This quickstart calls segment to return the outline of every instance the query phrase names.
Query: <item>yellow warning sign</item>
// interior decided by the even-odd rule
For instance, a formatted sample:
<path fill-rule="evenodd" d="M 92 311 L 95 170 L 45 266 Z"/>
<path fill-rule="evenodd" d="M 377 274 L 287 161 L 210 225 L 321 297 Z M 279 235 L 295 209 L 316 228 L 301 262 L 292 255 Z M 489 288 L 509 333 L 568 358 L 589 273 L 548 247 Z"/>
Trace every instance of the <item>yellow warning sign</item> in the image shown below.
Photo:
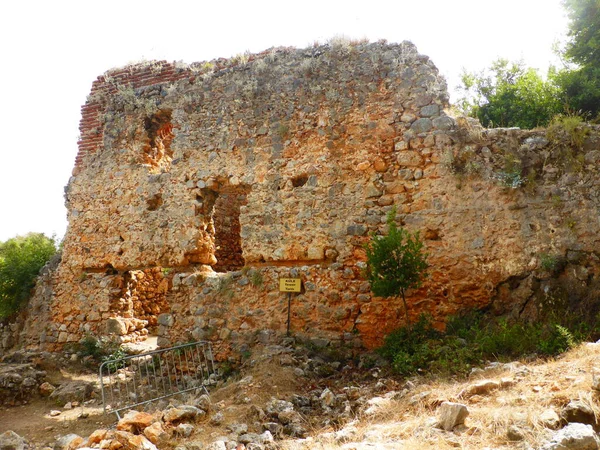
<path fill-rule="evenodd" d="M 280 278 L 279 281 L 279 288 L 280 292 L 301 292 L 301 278 Z"/>

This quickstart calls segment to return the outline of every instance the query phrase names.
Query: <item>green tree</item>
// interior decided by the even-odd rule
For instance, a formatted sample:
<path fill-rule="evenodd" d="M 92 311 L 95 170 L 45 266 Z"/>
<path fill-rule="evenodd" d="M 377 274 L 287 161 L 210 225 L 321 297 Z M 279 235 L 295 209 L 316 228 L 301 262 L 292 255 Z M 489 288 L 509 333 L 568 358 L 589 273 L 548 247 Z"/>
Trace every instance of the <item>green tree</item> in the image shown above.
<path fill-rule="evenodd" d="M 5 318 L 14 314 L 29 298 L 31 291 L 35 284 L 35 280 L 40 270 L 57 251 L 54 239 L 46 237 L 43 233 L 31 233 L 24 236 L 19 236 L 0 243 L 0 318 Z"/>
<path fill-rule="evenodd" d="M 461 79 L 462 83 L 459 89 L 463 94 L 458 103 L 459 108 L 467 115 L 478 118 L 482 124 L 487 127 L 499 126 L 504 127 L 516 126 L 521 128 L 528 129 L 546 125 L 552 117 L 563 110 L 556 78 L 556 73 L 552 68 L 549 72 L 547 80 L 543 79 L 535 69 L 527 68 L 523 62 L 510 62 L 505 59 L 497 59 L 489 69 L 476 73 L 463 72 Z"/>
<path fill-rule="evenodd" d="M 572 69 L 566 69 L 559 74 L 557 81 L 561 88 L 564 102 L 571 111 L 586 113 L 596 118 L 600 113 L 600 0 L 564 0 L 563 4 L 568 14 L 570 21 L 568 34 L 570 39 L 566 46 L 564 53 L 566 60 L 577 65 Z"/>
<path fill-rule="evenodd" d="M 367 261 L 366 275 L 370 283 L 372 292 L 378 296 L 384 297 L 401 296 L 405 311 L 407 328 L 410 326 L 406 296 L 406 290 L 420 287 L 425 276 L 428 265 L 423 243 L 420 238 L 419 232 L 412 233 L 396 225 L 395 220 L 396 211 L 394 207 L 387 217 L 388 230 L 387 235 L 372 235 L 370 241 L 365 246 Z"/>

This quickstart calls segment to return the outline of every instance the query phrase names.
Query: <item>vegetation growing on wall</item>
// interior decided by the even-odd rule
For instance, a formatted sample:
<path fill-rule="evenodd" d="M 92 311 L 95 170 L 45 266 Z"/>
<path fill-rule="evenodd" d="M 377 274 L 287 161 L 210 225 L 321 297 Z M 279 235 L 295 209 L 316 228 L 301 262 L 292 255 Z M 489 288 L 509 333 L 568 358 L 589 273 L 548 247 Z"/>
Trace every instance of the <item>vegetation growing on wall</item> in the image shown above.
<path fill-rule="evenodd" d="M 418 288 L 425 277 L 428 266 L 427 255 L 424 250 L 424 245 L 418 232 L 414 233 L 397 226 L 395 222 L 396 209 L 394 207 L 388 214 L 387 218 L 388 232 L 386 236 L 373 235 L 370 242 L 365 246 L 367 258 L 367 265 L 366 274 L 371 286 L 371 291 L 378 296 L 385 297 L 400 296 L 403 302 L 406 316 L 406 325 L 410 326 L 406 296 L 406 290 Z"/>

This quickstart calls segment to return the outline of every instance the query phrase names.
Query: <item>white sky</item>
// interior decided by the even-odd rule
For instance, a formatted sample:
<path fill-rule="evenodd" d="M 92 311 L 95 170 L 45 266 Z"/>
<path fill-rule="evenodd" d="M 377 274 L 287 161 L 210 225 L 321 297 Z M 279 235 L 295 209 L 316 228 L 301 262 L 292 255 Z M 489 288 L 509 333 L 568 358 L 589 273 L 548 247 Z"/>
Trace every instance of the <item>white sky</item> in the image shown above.
<path fill-rule="evenodd" d="M 307 47 L 316 40 L 323 42 L 336 35 L 375 40 L 384 38 L 391 42 L 412 40 L 420 52 L 429 56 L 453 86 L 463 66 L 470 71 L 486 68 L 495 58 L 522 59 L 531 67 L 546 69 L 552 58 L 551 44 L 565 35 L 567 20 L 559 0 L 384 0 L 361 1 L 349 0 L 304 0 L 297 2 L 258 0 L 162 0 L 104 0 L 98 3 L 87 0 L 8 0 L 0 5 L 0 48 L 2 59 L 0 74 L 0 194 L 0 241 L 32 231 L 63 236 L 66 228 L 66 212 L 63 201 L 63 188 L 68 181 L 76 153 L 80 110 L 95 78 L 110 68 L 143 59 L 181 60 L 191 62 L 231 56 L 245 51 L 258 52 L 273 46 Z"/>

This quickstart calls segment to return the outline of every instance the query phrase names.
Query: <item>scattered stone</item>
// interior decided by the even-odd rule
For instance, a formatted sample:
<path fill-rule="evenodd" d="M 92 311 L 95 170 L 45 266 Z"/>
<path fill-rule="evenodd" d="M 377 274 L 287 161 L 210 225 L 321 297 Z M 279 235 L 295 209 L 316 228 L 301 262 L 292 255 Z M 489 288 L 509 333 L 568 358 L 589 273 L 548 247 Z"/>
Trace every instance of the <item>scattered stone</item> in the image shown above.
<path fill-rule="evenodd" d="M 158 446 L 168 441 L 170 435 L 165 430 L 161 422 L 158 421 L 153 423 L 147 427 L 143 430 L 143 434 L 154 444 Z"/>
<path fill-rule="evenodd" d="M 211 407 L 211 401 L 209 396 L 205 394 L 203 394 L 194 402 L 193 406 L 197 407 L 198 408 L 207 412 L 210 411 Z"/>
<path fill-rule="evenodd" d="M 280 436 L 283 431 L 283 426 L 280 424 L 276 422 L 268 422 L 262 424 L 263 429 L 270 432 L 273 436 Z"/>
<path fill-rule="evenodd" d="M 553 429 L 557 429 L 560 425 L 560 418 L 558 414 L 552 409 L 548 409 L 540 414 L 539 418 L 539 422 L 546 428 Z"/>
<path fill-rule="evenodd" d="M 266 416 L 263 410 L 259 407 L 255 405 L 251 405 L 248 412 L 247 417 L 249 421 L 264 421 Z"/>
<path fill-rule="evenodd" d="M 60 415 L 61 413 L 61 411 L 57 410 L 51 410 L 49 414 L 51 417 L 55 417 Z"/>
<path fill-rule="evenodd" d="M 286 425 L 283 429 L 283 432 L 288 435 L 292 437 L 299 438 L 305 438 L 308 434 L 306 429 L 301 425 L 296 423 Z"/>
<path fill-rule="evenodd" d="M 56 389 L 57 388 L 48 382 L 45 382 L 40 385 L 39 389 L 40 395 L 44 396 L 42 397 L 47 397 L 51 395 Z"/>
<path fill-rule="evenodd" d="M 206 445 L 206 450 L 228 450 L 226 445 L 224 441 L 220 440 L 216 441 L 215 441 L 207 446 Z"/>
<path fill-rule="evenodd" d="M 67 402 L 63 407 L 63 409 L 68 410 L 72 409 L 73 407 L 71 402 Z"/>
<path fill-rule="evenodd" d="M 80 412 L 77 417 L 79 419 L 87 419 L 89 417 L 89 413 L 84 411 L 82 412 Z"/>
<path fill-rule="evenodd" d="M 54 450 L 73 450 L 78 448 L 84 443 L 84 439 L 80 436 L 76 434 L 69 434 L 64 436 L 63 436 L 56 441 L 54 445 Z"/>
<path fill-rule="evenodd" d="M 430 391 L 424 391 L 420 393 L 413 395 L 407 402 L 411 405 L 415 405 L 422 402 L 429 397 L 430 397 L 431 393 Z"/>
<path fill-rule="evenodd" d="M 100 429 L 95 431 L 88 437 L 87 441 L 87 445 L 90 446 L 97 444 L 106 439 L 109 434 L 108 430 L 104 429 Z"/>
<path fill-rule="evenodd" d="M 158 448 L 143 435 L 135 435 L 131 433 L 124 431 L 115 431 L 114 435 L 116 440 L 123 445 L 124 448 L 128 450 L 158 450 Z"/>
<path fill-rule="evenodd" d="M 512 425 L 508 427 L 507 432 L 507 438 L 511 441 L 520 441 L 524 440 L 525 437 L 522 429 L 515 425 Z"/>
<path fill-rule="evenodd" d="M 182 405 L 180 406 L 171 408 L 165 411 L 163 415 L 163 421 L 167 423 L 174 423 L 179 422 L 185 420 L 192 420 L 198 417 L 206 414 L 204 411 L 194 406 L 188 405 Z"/>
<path fill-rule="evenodd" d="M 464 424 L 464 422 L 469 413 L 467 406 L 459 403 L 443 402 L 440 406 L 439 413 L 438 427 L 450 432 L 456 426 Z"/>
<path fill-rule="evenodd" d="M 364 413 L 368 415 L 373 415 L 380 411 L 391 403 L 391 399 L 384 397 L 373 397 L 366 402 L 368 406 Z"/>
<path fill-rule="evenodd" d="M 569 423 L 579 423 L 584 424 L 595 425 L 596 421 L 594 412 L 590 406 L 580 400 L 571 400 L 563 409 L 560 414 L 561 418 L 565 421 Z"/>
<path fill-rule="evenodd" d="M 0 449 L 13 450 L 24 450 L 29 449 L 29 446 L 27 440 L 11 430 L 10 430 L 0 434 Z"/>
<path fill-rule="evenodd" d="M 286 411 L 290 411 L 294 409 L 293 403 L 283 400 L 279 400 L 273 399 L 266 405 L 265 410 L 266 414 L 270 416 L 275 417 L 281 412 Z"/>
<path fill-rule="evenodd" d="M 545 444 L 540 450 L 596 450 L 600 448 L 600 440 L 591 425 L 576 423 L 570 423 L 553 435 L 551 441 Z"/>
<path fill-rule="evenodd" d="M 322 392 L 322 393 L 320 397 L 322 407 L 324 408 L 332 406 L 335 400 L 335 396 L 332 391 L 327 388 Z"/>
<path fill-rule="evenodd" d="M 255 433 L 247 433 L 240 435 L 237 440 L 239 442 L 243 444 L 256 443 L 262 443 L 262 439 L 260 435 Z"/>
<path fill-rule="evenodd" d="M 190 436 L 194 430 L 194 426 L 190 424 L 179 424 L 175 429 L 175 433 L 180 436 L 186 438 Z"/>
<path fill-rule="evenodd" d="M 278 414 L 278 418 L 281 423 L 285 425 L 295 423 L 301 423 L 302 419 L 301 415 L 297 412 L 292 410 L 293 411 L 283 411 Z"/>
<path fill-rule="evenodd" d="M 224 418 L 223 413 L 219 411 L 220 412 L 217 412 L 212 416 L 210 420 L 210 424 L 214 426 L 218 426 L 222 424 L 224 420 Z"/>
<path fill-rule="evenodd" d="M 274 438 L 272 434 L 269 430 L 265 430 L 260 436 L 262 444 L 263 443 L 269 443 L 274 442 Z"/>
<path fill-rule="evenodd" d="M 50 394 L 49 398 L 59 405 L 63 405 L 72 401 L 84 401 L 89 399 L 94 391 L 93 384 L 89 382 L 81 381 L 72 381 L 63 384 L 58 387 Z"/>
<path fill-rule="evenodd" d="M 239 435 L 246 434 L 248 431 L 248 425 L 244 423 L 232 423 L 234 424 L 230 424 L 225 428 L 229 431 L 234 434 Z"/>
<path fill-rule="evenodd" d="M 470 397 L 474 395 L 487 395 L 494 390 L 501 388 L 501 383 L 497 381 L 493 380 L 482 380 L 466 387 L 458 396 L 461 397 Z"/>
<path fill-rule="evenodd" d="M 119 421 L 116 426 L 117 430 L 126 431 L 133 433 L 139 432 L 150 426 L 156 420 L 152 415 L 145 412 L 140 412 L 133 410 L 126 413 Z"/>

